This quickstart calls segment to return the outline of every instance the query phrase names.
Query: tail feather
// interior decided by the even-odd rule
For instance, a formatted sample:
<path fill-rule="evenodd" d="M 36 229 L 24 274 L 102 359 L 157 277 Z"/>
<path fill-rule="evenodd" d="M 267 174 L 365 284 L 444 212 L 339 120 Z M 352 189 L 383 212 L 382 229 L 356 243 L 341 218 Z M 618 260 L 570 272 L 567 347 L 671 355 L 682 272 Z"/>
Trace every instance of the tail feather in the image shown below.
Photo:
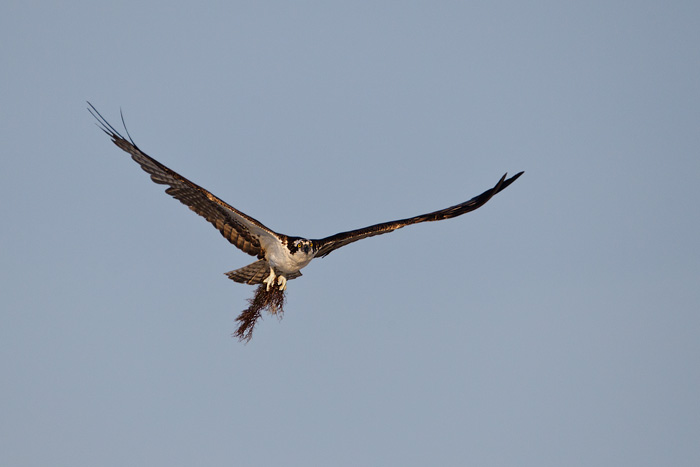
<path fill-rule="evenodd" d="M 270 268 L 269 264 L 266 260 L 261 259 L 242 268 L 225 273 L 228 277 L 238 283 L 257 284 L 263 283 L 261 281 L 269 275 Z"/>
<path fill-rule="evenodd" d="M 266 260 L 262 259 L 241 268 L 225 273 L 225 275 L 236 282 L 253 285 L 263 283 L 263 280 L 269 276 L 270 270 L 270 265 Z M 288 281 L 302 275 L 301 272 L 297 272 L 289 274 L 284 274 Z M 275 273 L 280 276 L 280 272 L 276 270 Z"/>

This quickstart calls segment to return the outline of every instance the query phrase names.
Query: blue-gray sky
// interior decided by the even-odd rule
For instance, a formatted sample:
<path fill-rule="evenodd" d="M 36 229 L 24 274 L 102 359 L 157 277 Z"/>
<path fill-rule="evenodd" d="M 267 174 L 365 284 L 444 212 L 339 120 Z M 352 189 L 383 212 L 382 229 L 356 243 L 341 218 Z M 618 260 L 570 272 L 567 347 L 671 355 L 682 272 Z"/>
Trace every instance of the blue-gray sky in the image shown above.
<path fill-rule="evenodd" d="M 700 465 L 700 215 L 700 5 L 696 2 L 313 2 L 10 2 L 0 7 L 0 51 L 2 60 L 0 188 L 2 192 L 0 354 L 0 464 L 10 466 L 267 466 L 271 465 L 692 466 Z M 115 124 L 121 107 L 131 134 L 144 151 L 280 232 L 314 238 L 463 202 L 493 185 L 505 171 L 527 173 L 483 208 L 458 219 L 416 226 L 348 246 L 307 267 L 302 278 L 289 282 L 285 319 L 265 318 L 247 346 L 229 336 L 254 289 L 231 282 L 222 274 L 252 260 L 228 244 L 212 227 L 165 194 L 95 126 L 84 102 L 88 99 Z"/>

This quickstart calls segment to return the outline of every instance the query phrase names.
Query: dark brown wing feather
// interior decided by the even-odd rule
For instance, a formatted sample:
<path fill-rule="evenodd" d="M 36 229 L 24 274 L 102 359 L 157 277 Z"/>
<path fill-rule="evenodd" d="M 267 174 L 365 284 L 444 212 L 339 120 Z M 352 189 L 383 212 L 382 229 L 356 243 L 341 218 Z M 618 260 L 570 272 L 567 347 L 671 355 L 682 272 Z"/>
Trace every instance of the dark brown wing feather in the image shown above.
<path fill-rule="evenodd" d="M 258 221 L 237 210 L 203 188 L 192 182 L 160 163 L 143 152 L 131 141 L 126 139 L 107 122 L 89 101 L 90 112 L 98 121 L 100 127 L 112 140 L 118 147 L 131 155 L 132 159 L 138 163 L 142 169 L 151 175 L 151 179 L 156 183 L 170 186 L 164 191 L 189 207 L 193 211 L 203 217 L 218 229 L 228 241 L 243 251 L 251 255 L 260 257 L 264 255 L 259 239 L 260 235 L 271 235 L 279 237 L 276 233 L 266 227 Z"/>
<path fill-rule="evenodd" d="M 372 225 L 364 228 L 340 233 L 318 240 L 313 240 L 314 245 L 319 245 L 316 256 L 324 257 L 335 250 L 350 243 L 373 236 L 388 233 L 408 225 L 424 222 L 437 221 L 452 218 L 476 210 L 490 200 L 493 196 L 507 187 L 525 172 L 521 172 L 506 180 L 506 173 L 494 187 L 475 197 L 470 200 L 448 208 L 433 212 L 405 219 Z"/>

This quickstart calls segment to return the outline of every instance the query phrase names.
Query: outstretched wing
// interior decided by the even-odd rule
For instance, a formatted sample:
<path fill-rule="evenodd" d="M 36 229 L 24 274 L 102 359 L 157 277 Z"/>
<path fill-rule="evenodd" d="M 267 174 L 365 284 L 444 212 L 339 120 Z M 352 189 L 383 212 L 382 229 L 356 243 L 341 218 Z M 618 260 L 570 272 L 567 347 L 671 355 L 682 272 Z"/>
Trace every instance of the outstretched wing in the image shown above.
<path fill-rule="evenodd" d="M 203 217 L 218 229 L 228 241 L 243 251 L 253 256 L 264 257 L 264 251 L 260 241 L 266 237 L 273 237 L 278 240 L 280 236 L 255 219 L 237 210 L 209 192 L 155 160 L 140 150 L 130 139 L 126 139 L 103 118 L 93 105 L 88 102 L 90 112 L 97 120 L 100 127 L 112 140 L 118 147 L 131 155 L 132 159 L 140 165 L 142 169 L 151 175 L 151 179 L 156 183 L 170 186 L 164 191 L 189 207 L 193 211 Z"/>
<path fill-rule="evenodd" d="M 470 200 L 448 208 L 433 212 L 405 219 L 382 223 L 355 230 L 340 233 L 318 240 L 313 240 L 314 245 L 318 245 L 315 257 L 324 257 L 335 250 L 350 243 L 372 236 L 388 233 L 408 225 L 424 222 L 437 221 L 452 218 L 476 210 L 490 200 L 493 196 L 507 187 L 525 172 L 521 172 L 506 180 L 506 173 L 494 187 L 475 197 Z"/>

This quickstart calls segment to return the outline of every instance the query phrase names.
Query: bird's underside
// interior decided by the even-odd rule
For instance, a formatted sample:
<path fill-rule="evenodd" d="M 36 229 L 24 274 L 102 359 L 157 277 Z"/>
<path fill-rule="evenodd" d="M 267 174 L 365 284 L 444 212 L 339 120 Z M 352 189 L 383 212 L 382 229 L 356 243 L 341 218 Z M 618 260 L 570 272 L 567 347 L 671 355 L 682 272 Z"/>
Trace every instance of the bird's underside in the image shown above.
<path fill-rule="evenodd" d="M 339 248 L 362 239 L 391 232 L 411 224 L 449 219 L 478 209 L 521 176 L 523 171 L 508 179 L 505 174 L 495 186 L 467 201 L 447 208 L 414 217 L 372 225 L 364 228 L 339 233 L 320 239 L 307 239 L 276 233 L 255 219 L 234 208 L 203 188 L 178 174 L 141 151 L 131 139 L 126 139 L 102 117 L 95 107 L 88 103 L 90 112 L 97 120 L 100 127 L 117 146 L 129 154 L 151 177 L 155 183 L 167 185 L 166 192 L 212 224 L 228 241 L 244 252 L 257 257 L 256 261 L 244 267 L 225 273 L 229 278 L 239 283 L 254 284 L 265 284 L 267 288 L 277 285 L 283 290 L 287 281 L 301 276 L 300 270 L 316 257 L 324 257 Z"/>

